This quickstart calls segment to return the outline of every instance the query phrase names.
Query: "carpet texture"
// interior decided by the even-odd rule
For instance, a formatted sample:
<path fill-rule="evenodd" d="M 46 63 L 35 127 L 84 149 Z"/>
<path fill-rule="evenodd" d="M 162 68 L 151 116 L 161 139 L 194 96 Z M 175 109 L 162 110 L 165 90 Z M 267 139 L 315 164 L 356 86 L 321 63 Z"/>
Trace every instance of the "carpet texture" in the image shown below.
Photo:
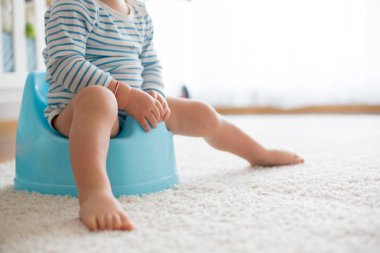
<path fill-rule="evenodd" d="M 305 165 L 268 168 L 250 168 L 244 160 L 227 153 L 213 150 L 201 139 L 176 136 L 175 141 L 178 168 L 182 183 L 173 189 L 141 197 L 120 197 L 121 203 L 137 229 L 132 232 L 89 232 L 79 221 L 77 200 L 72 198 L 17 192 L 13 191 L 14 162 L 0 164 L 0 252 L 103 252 L 293 252 L 367 252 L 380 252 L 380 116 L 249 116 L 247 117 L 227 117 L 267 147 L 285 148 L 298 153 L 306 159 Z"/>

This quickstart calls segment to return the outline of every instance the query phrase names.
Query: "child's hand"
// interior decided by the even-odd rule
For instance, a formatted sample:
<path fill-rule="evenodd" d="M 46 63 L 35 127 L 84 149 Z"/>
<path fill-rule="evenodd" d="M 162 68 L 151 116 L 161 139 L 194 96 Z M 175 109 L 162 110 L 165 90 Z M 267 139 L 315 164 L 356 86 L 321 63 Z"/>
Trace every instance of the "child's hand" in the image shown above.
<path fill-rule="evenodd" d="M 149 95 L 143 91 L 136 89 L 130 89 L 130 90 L 127 96 L 128 98 L 124 107 L 123 108 L 126 112 L 137 120 L 144 129 L 144 130 L 148 132 L 150 131 L 150 127 L 148 121 L 152 127 L 156 128 L 158 123 L 161 119 L 164 111 L 160 102 L 156 99 Z"/>
<path fill-rule="evenodd" d="M 162 112 L 161 117 L 160 121 L 166 121 L 169 117 L 171 112 L 167 102 L 165 98 L 164 98 L 159 94 L 155 91 L 151 90 L 146 92 L 151 95 L 153 97 L 159 101 L 163 109 L 163 114 Z"/>

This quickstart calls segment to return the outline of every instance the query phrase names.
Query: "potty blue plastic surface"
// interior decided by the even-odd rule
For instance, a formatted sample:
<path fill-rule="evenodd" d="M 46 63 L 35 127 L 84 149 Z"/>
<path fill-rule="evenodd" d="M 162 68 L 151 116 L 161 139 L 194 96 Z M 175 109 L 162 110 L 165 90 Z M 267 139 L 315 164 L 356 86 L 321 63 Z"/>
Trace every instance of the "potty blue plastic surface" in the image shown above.
<path fill-rule="evenodd" d="M 22 190 L 33 191 L 46 194 L 77 196 L 77 189 L 74 181 L 69 154 L 68 139 L 50 127 L 43 114 L 47 101 L 47 93 L 48 85 L 45 80 L 45 72 L 32 72 L 28 76 L 24 90 L 18 124 L 16 151 L 16 175 L 14 181 L 15 190 Z M 111 139 L 107 159 L 107 172 L 112 186 L 112 190 L 115 196 L 126 195 L 140 195 L 154 192 L 169 188 L 178 183 L 179 181 L 177 176 L 172 133 L 168 131 L 164 123 L 160 123 L 157 128 L 147 133 L 142 128 L 131 116 L 127 116 L 125 123 L 117 137 Z"/>

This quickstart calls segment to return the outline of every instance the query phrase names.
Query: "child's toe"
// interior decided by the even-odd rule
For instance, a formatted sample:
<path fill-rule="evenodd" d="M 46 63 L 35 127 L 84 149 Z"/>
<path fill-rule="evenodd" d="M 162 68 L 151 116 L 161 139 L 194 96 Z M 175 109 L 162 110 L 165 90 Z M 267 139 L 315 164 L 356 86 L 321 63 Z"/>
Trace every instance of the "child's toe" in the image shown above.
<path fill-rule="evenodd" d="M 126 230 L 130 231 L 133 230 L 134 227 L 133 226 L 129 221 L 127 217 L 124 213 L 120 213 L 121 224 L 121 228 L 122 230 Z"/>
<path fill-rule="evenodd" d="M 111 230 L 115 229 L 114 228 L 113 220 L 113 216 L 112 213 L 108 213 L 110 214 L 105 215 L 106 225 L 106 229 Z"/>
<path fill-rule="evenodd" d="M 117 230 L 121 228 L 121 220 L 119 214 L 115 213 L 117 214 L 113 214 L 112 216 L 113 222 L 113 228 Z"/>
<path fill-rule="evenodd" d="M 106 229 L 106 224 L 105 217 L 103 215 L 99 215 L 96 220 L 97 220 L 97 224 L 98 228 L 102 230 Z"/>
<path fill-rule="evenodd" d="M 96 218 L 94 217 L 88 217 L 90 218 L 85 218 L 87 219 L 83 220 L 83 222 L 89 230 L 94 231 L 98 230 L 97 229 L 97 227 Z"/>

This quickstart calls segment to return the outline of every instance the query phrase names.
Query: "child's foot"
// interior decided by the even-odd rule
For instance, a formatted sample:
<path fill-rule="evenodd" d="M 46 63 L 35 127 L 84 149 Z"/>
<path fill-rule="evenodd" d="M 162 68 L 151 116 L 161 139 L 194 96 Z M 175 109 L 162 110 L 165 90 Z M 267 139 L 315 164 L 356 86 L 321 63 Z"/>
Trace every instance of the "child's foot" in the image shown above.
<path fill-rule="evenodd" d="M 109 190 L 96 190 L 89 193 L 86 193 L 85 197 L 80 198 L 80 218 L 85 225 L 91 230 L 127 230 L 129 231 L 133 229 L 132 225 L 129 221 L 122 207 L 118 201 Z"/>
<path fill-rule="evenodd" d="M 265 155 L 262 156 L 252 162 L 251 163 L 252 166 L 263 166 L 268 167 L 272 166 L 291 165 L 302 163 L 304 162 L 304 159 L 295 154 L 286 151 L 278 150 L 266 150 Z"/>

